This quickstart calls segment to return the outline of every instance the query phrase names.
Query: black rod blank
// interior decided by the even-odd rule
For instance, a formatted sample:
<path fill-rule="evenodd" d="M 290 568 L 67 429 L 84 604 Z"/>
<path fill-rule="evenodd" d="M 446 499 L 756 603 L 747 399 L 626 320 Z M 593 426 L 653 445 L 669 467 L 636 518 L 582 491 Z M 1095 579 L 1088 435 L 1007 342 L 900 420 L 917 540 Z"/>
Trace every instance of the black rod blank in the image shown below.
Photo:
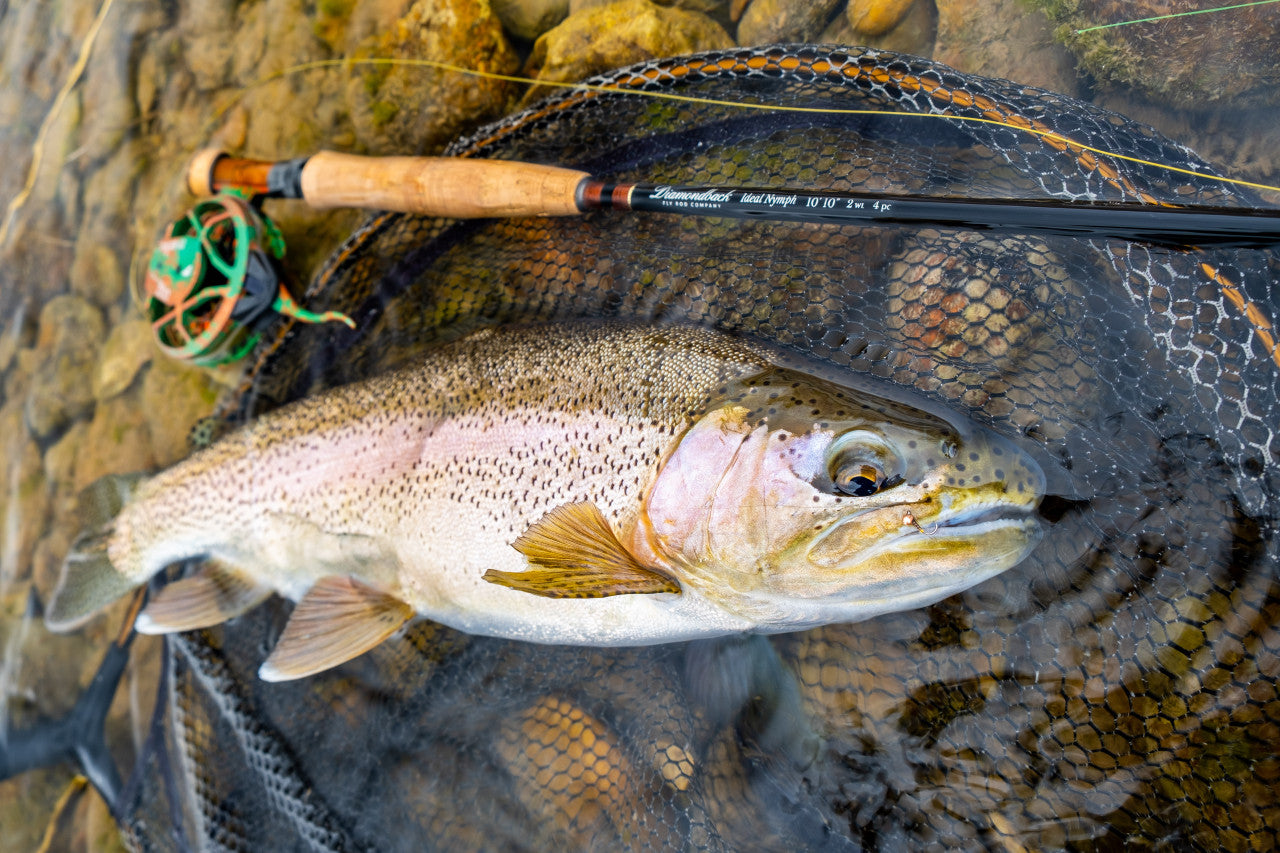
<path fill-rule="evenodd" d="M 581 210 L 612 209 L 737 218 L 868 225 L 909 225 L 1015 232 L 1040 232 L 1100 238 L 1115 238 L 1178 246 L 1201 245 L 1259 248 L 1280 244 L 1280 210 L 1202 206 L 1167 206 L 1104 202 L 1077 202 L 1062 200 L 994 200 L 787 189 L 756 189 L 639 183 L 617 184 L 589 179 L 577 191 Z"/>

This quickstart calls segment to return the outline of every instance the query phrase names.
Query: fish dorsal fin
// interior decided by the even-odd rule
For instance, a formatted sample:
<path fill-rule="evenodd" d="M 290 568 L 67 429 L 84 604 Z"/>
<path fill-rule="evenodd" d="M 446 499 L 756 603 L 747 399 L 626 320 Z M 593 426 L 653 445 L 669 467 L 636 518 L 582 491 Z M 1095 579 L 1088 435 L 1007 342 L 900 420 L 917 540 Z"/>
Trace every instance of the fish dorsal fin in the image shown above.
<path fill-rule="evenodd" d="M 257 584 L 245 573 L 214 561 L 207 561 L 203 568 L 193 576 L 170 583 L 158 591 L 137 620 L 136 627 L 141 634 L 159 634 L 191 630 L 216 625 L 241 614 L 265 600 L 271 593 L 271 589 Z"/>
<path fill-rule="evenodd" d="M 318 580 L 296 606 L 275 648 L 259 670 L 259 677 L 267 681 L 282 681 L 300 678 L 331 668 L 354 658 L 377 645 L 397 630 L 414 615 L 414 609 L 401 600 L 346 576 L 330 576 Z"/>
<path fill-rule="evenodd" d="M 513 542 L 513 547 L 527 558 L 532 569 L 519 572 L 490 570 L 483 575 L 486 581 L 517 590 L 550 598 L 594 598 L 625 594 L 680 593 L 680 587 L 676 581 L 661 571 L 640 564 L 618 539 L 607 521 L 594 503 L 583 502 L 557 506 Z"/>

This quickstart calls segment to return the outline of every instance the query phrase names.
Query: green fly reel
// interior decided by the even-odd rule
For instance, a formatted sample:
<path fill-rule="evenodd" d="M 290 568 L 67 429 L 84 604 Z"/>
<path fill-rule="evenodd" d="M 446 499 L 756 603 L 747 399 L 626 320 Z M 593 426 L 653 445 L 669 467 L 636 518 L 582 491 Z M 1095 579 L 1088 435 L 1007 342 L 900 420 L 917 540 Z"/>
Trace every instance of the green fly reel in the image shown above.
<path fill-rule="evenodd" d="M 224 192 L 198 202 L 188 213 L 168 228 L 152 254 L 145 277 L 146 313 L 162 350 L 171 357 L 203 366 L 215 366 L 241 359 L 257 342 L 262 325 L 275 314 L 284 314 L 305 322 L 341 321 L 354 329 L 352 318 L 337 312 L 317 314 L 301 309 L 280 281 L 275 262 L 284 255 L 284 241 L 277 227 L 246 197 L 236 192 Z"/>

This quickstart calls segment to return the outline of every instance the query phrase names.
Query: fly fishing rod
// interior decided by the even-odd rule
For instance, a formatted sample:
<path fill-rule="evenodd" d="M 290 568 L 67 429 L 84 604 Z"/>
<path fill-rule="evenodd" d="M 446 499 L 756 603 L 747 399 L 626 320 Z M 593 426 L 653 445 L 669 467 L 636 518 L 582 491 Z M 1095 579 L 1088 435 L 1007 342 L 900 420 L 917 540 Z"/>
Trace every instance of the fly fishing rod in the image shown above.
<path fill-rule="evenodd" d="M 1280 244 L 1280 210 L 1055 200 L 997 200 L 794 189 L 727 187 L 605 182 L 581 171 L 546 165 L 496 160 L 428 157 L 367 157 L 324 151 L 307 158 L 274 162 L 233 158 L 213 148 L 198 153 L 188 172 L 188 187 L 200 197 L 229 188 L 269 197 L 300 199 L 317 208 L 353 207 L 457 218 L 574 215 L 596 210 L 641 211 L 689 215 L 844 224 L 918 225 L 1115 238 L 1178 246 L 1199 245 L 1265 247 Z"/>
<path fill-rule="evenodd" d="M 144 277 L 145 311 L 163 353 L 205 367 L 237 360 L 251 350 L 267 326 L 283 313 L 305 323 L 338 322 L 354 327 L 354 319 L 336 312 L 311 313 L 292 299 L 278 264 L 284 253 L 284 239 L 260 206 L 264 198 L 303 199 L 315 208 L 357 207 L 462 219 L 534 216 L 570 216 L 597 210 L 642 211 L 673 214 L 862 225 L 910 225 L 1119 238 L 1174 246 L 1217 245 L 1260 247 L 1280 244 L 1280 211 L 1045 200 L 988 200 L 773 188 L 741 188 L 605 182 L 579 170 L 510 161 L 456 158 L 366 157 L 330 152 L 279 162 L 239 159 L 212 148 L 198 153 L 188 169 L 187 186 L 202 200 L 168 228 L 153 253 Z"/>

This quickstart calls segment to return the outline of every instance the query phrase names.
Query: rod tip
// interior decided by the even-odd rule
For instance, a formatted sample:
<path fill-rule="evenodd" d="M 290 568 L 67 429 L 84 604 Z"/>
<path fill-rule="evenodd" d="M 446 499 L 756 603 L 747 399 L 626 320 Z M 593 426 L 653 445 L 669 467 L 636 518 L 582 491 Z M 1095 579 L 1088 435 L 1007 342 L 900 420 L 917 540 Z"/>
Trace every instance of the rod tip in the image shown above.
<path fill-rule="evenodd" d="M 191 160 L 187 173 L 187 187 L 192 194 L 199 197 L 211 196 L 215 193 L 213 177 L 214 167 L 218 160 L 225 156 L 225 152 L 216 148 L 207 148 L 198 152 Z"/>

